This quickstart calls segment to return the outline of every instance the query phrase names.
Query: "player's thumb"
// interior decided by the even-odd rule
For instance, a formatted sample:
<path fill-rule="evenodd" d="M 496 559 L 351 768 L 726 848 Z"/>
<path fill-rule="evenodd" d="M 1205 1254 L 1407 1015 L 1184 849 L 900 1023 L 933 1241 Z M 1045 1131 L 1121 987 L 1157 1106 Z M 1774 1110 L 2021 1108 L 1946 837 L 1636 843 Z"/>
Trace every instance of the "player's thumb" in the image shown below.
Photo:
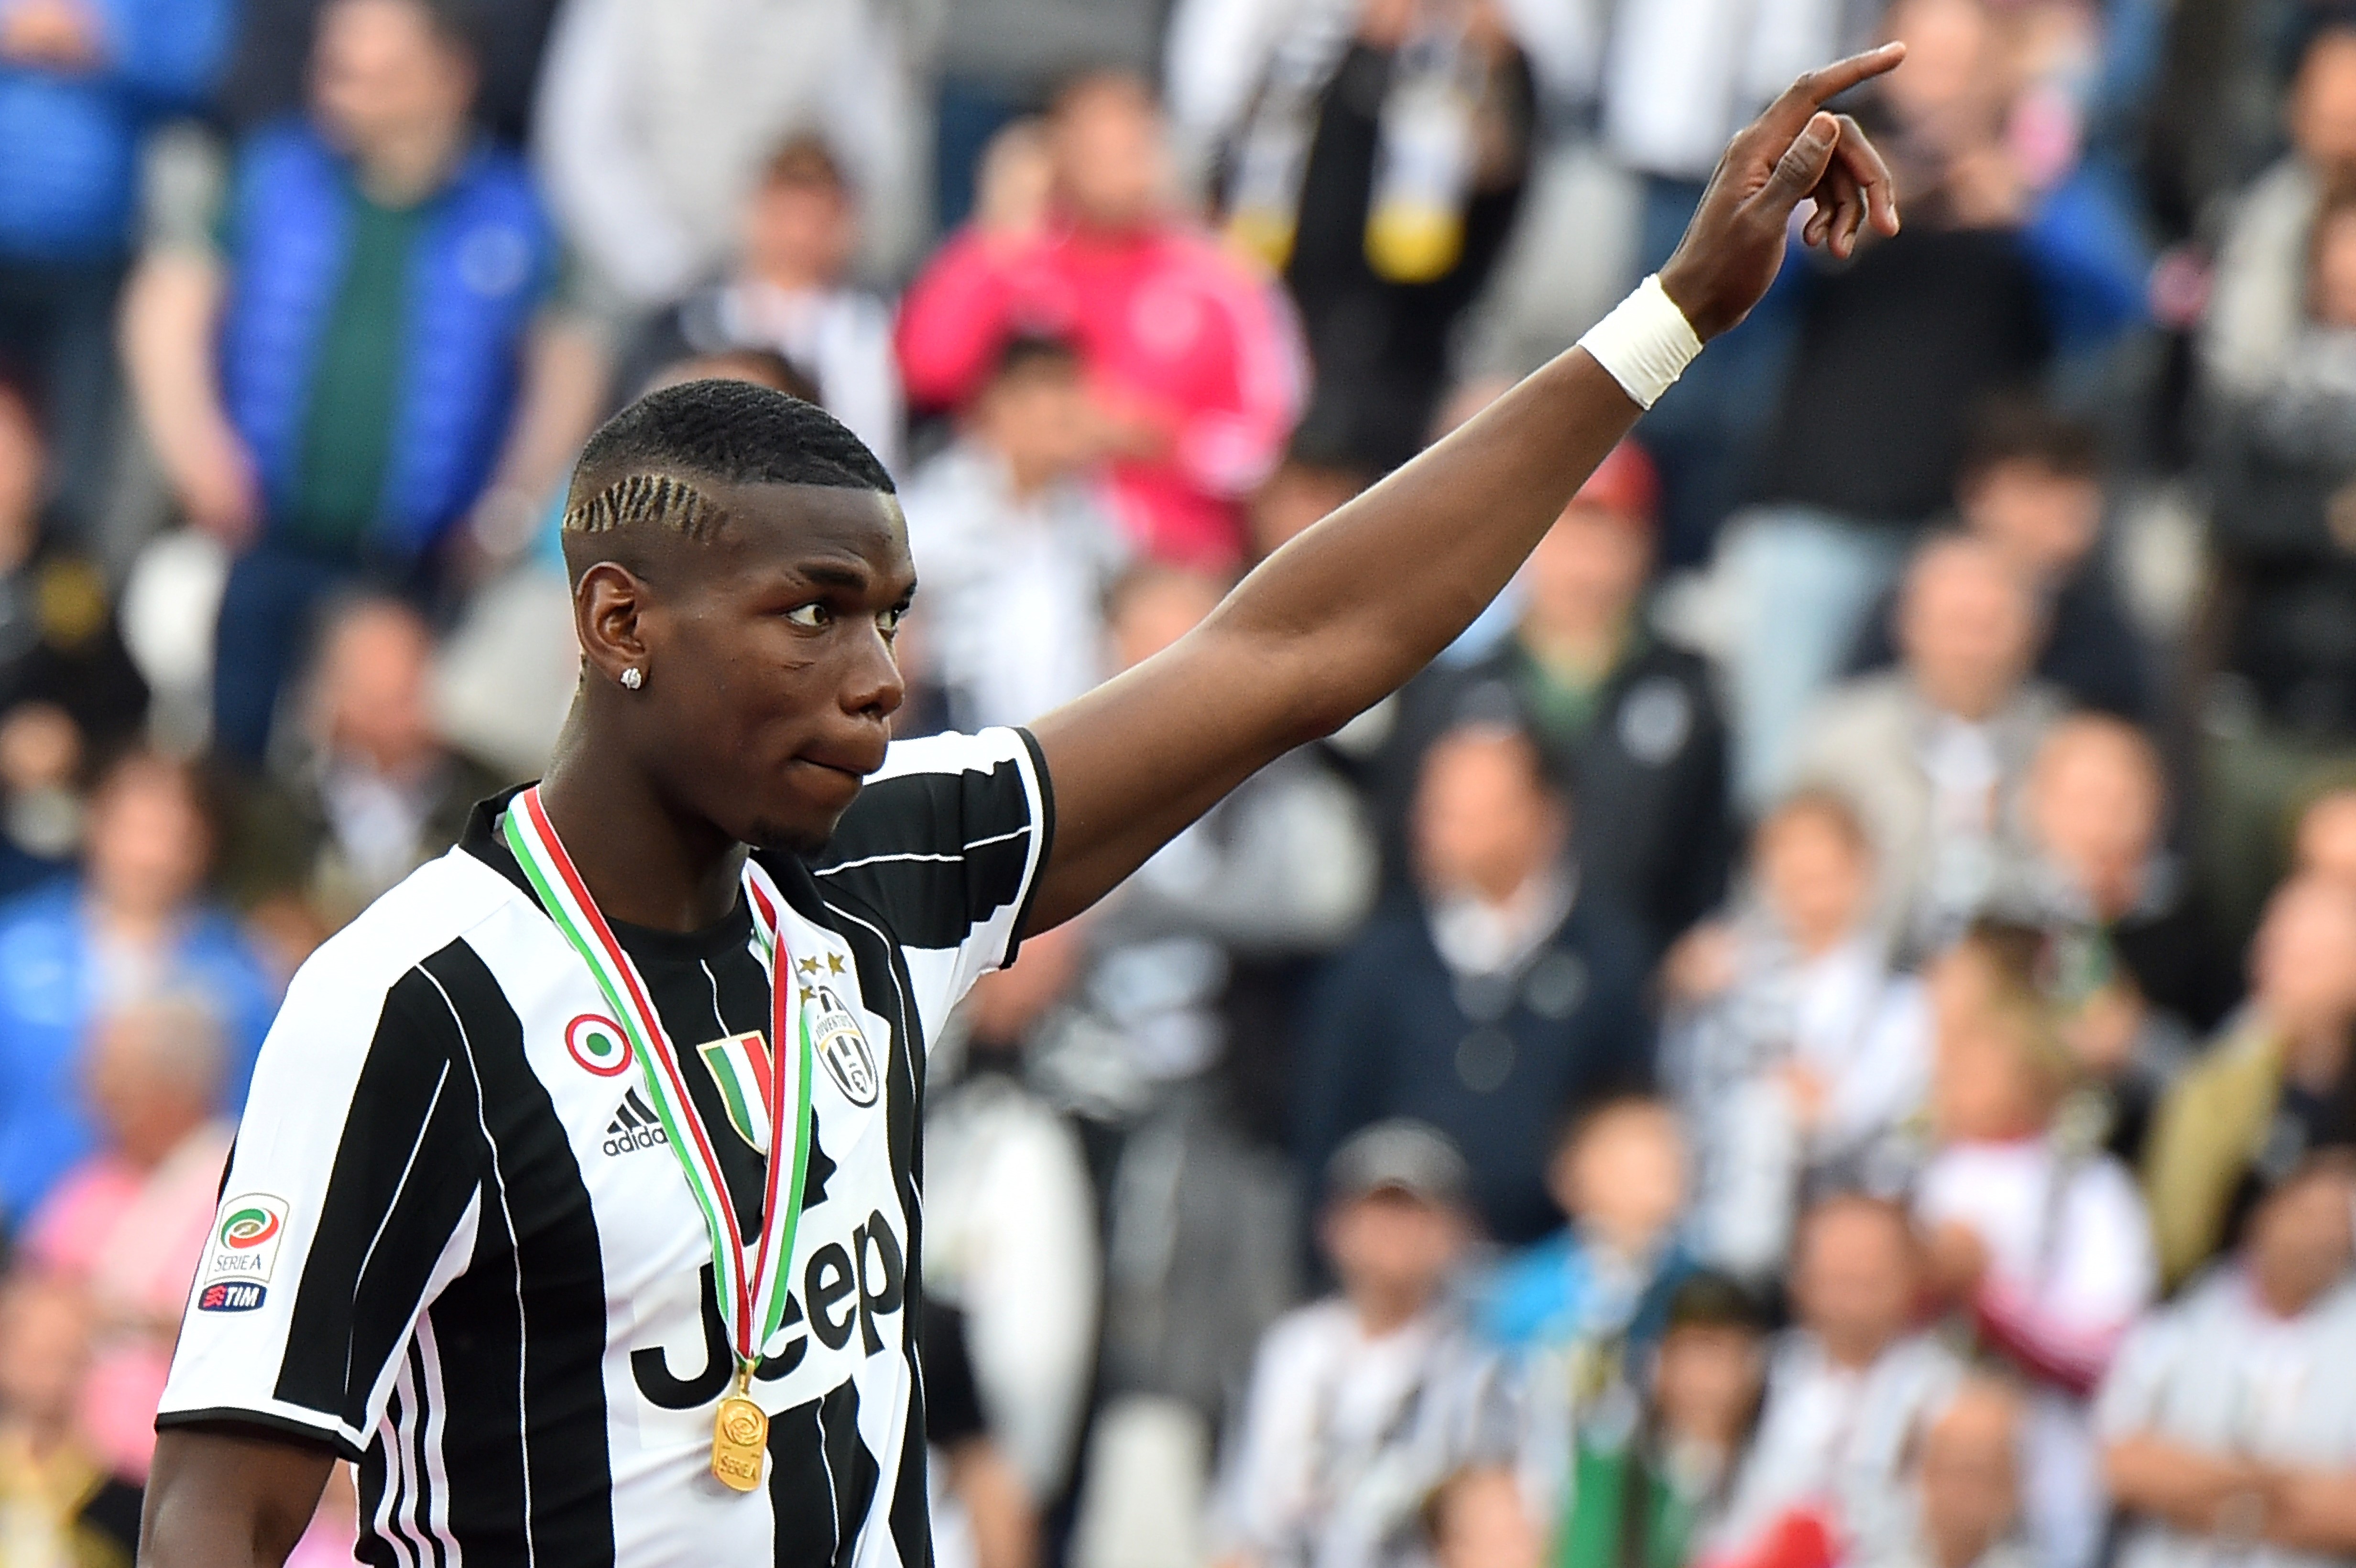
<path fill-rule="evenodd" d="M 1786 214 L 1813 191 L 1829 165 L 1839 138 L 1839 125 L 1832 114 L 1820 112 L 1814 115 L 1779 160 L 1761 195 L 1774 205 L 1780 214 Z"/>

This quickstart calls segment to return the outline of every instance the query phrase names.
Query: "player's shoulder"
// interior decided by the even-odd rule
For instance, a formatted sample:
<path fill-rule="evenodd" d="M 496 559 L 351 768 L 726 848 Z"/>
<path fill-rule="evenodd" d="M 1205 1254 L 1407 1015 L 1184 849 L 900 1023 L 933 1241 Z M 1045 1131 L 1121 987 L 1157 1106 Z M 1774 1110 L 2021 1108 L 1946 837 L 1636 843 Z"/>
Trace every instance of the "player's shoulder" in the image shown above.
<path fill-rule="evenodd" d="M 461 848 L 423 864 L 374 901 L 305 960 L 289 985 L 281 1018 L 331 1013 L 375 1018 L 386 995 L 423 962 L 503 912 L 520 896 L 498 872 Z"/>
<path fill-rule="evenodd" d="M 810 862 L 821 876 L 841 871 L 854 864 L 919 854 L 955 858 L 976 847 L 975 839 L 1011 838 L 1044 825 L 1050 809 L 1045 768 L 1035 741 L 1025 730 L 994 727 L 970 734 L 951 732 L 892 743 L 882 768 L 870 777 L 825 849 Z"/>

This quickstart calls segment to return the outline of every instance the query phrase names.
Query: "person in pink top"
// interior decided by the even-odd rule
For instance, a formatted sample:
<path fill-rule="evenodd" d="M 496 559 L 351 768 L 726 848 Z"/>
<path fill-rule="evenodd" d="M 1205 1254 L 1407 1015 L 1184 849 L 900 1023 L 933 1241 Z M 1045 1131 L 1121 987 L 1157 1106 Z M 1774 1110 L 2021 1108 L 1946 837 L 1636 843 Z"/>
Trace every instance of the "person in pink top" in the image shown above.
<path fill-rule="evenodd" d="M 1164 127 L 1150 88 L 1128 73 L 1083 77 L 1057 98 L 1042 137 L 1022 125 L 992 149 L 975 219 L 949 240 L 906 293 L 897 336 L 908 395 L 916 405 L 956 410 L 980 390 L 1003 343 L 1015 334 L 1047 334 L 1075 341 L 1086 360 L 1116 508 L 1141 550 L 1174 563 L 1221 570 L 1241 561 L 1246 547 L 1245 499 L 1274 467 L 1301 405 L 1305 378 L 1299 330 L 1273 279 L 1258 273 L 1176 214 L 1172 203 Z"/>
<path fill-rule="evenodd" d="M 220 1024 L 201 1004 L 164 997 L 129 1007 L 100 1021 L 85 1047 L 84 1082 L 103 1140 L 102 1149 L 73 1167 L 31 1217 L 24 1237 L 24 1256 L 31 1268 L 84 1292 L 96 1326 L 91 1364 L 80 1395 L 79 1419 L 99 1461 L 134 1485 L 146 1477 L 155 1440 L 154 1421 L 188 1293 L 207 1253 L 232 1129 L 216 1112 L 226 1051 Z"/>

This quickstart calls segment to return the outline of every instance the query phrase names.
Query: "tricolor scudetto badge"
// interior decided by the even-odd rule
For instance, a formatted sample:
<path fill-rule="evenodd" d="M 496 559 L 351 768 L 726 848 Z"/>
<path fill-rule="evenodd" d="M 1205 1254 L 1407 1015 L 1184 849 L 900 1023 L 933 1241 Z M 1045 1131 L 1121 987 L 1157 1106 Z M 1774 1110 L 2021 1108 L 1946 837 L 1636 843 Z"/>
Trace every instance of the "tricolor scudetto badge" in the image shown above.
<path fill-rule="evenodd" d="M 775 1117 L 769 1100 L 773 1068 L 769 1043 L 760 1032 L 751 1031 L 707 1042 L 694 1048 L 719 1088 L 731 1126 L 755 1150 L 766 1157 L 769 1150 Z"/>

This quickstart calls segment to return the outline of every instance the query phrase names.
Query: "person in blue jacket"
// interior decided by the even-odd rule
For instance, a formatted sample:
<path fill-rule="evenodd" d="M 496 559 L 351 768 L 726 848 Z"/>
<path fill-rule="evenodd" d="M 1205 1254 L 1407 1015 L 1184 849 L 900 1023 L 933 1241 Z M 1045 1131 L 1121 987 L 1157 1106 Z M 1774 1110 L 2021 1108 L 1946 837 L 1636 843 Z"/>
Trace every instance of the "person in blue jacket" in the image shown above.
<path fill-rule="evenodd" d="M 1440 1127 L 1463 1152 L 1472 1168 L 1471 1202 L 1494 1238 L 1513 1246 L 1534 1241 L 1560 1222 L 1546 1178 L 1556 1133 L 1566 1115 L 1651 1079 L 1654 1034 L 1641 1005 L 1647 954 L 1634 922 L 1584 878 L 1569 852 L 1572 805 L 1517 712 L 1464 712 L 1426 752 L 1409 818 L 1415 891 L 1387 906 L 1333 963 L 1309 1008 L 1296 1112 L 1301 1160 L 1316 1169 L 1354 1129 L 1392 1116 L 1412 1116 Z"/>
<path fill-rule="evenodd" d="M 603 366 L 585 332 L 552 310 L 558 242 L 524 161 L 481 133 L 471 119 L 478 73 L 465 15 L 452 0 L 331 0 L 319 10 L 309 116 L 265 125 L 243 144 L 211 251 L 166 250 L 144 261 L 127 315 L 126 349 L 154 446 L 189 520 L 237 549 L 218 624 L 214 683 L 216 743 L 229 760 L 251 765 L 262 759 L 284 678 L 299 662 L 324 601 L 361 584 L 427 595 L 457 553 L 499 560 L 530 544 L 542 504 L 601 407 Z"/>
<path fill-rule="evenodd" d="M 195 1002 L 220 1019 L 230 1051 L 224 1111 L 241 1106 L 255 1054 L 276 1009 L 279 987 L 229 913 L 201 897 L 212 840 L 194 775 L 185 764 L 137 752 L 112 765 L 91 797 L 82 869 L 0 906 L 0 1226 L 19 1224 L 63 1172 L 93 1147 L 94 1136 L 80 1083 L 81 1049 L 94 1024 L 127 1003 L 161 997 Z"/>
<path fill-rule="evenodd" d="M 159 119 L 195 108 L 208 93 L 223 63 L 232 22 L 232 0 L 0 0 L 0 357 L 33 387 L 56 445 L 50 480 L 64 527 L 80 532 L 93 525 L 107 469 L 105 443 L 114 388 L 113 315 L 132 239 L 143 136 Z"/>

